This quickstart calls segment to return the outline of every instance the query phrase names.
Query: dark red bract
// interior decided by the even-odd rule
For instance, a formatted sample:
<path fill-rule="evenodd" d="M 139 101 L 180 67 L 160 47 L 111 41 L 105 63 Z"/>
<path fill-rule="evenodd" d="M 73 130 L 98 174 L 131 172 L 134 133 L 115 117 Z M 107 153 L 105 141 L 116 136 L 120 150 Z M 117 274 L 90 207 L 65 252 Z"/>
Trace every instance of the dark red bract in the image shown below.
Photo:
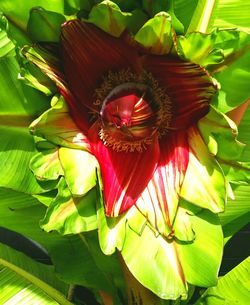
<path fill-rule="evenodd" d="M 189 161 L 189 148 L 186 131 L 208 112 L 211 98 L 215 92 L 216 88 L 207 72 L 199 66 L 167 55 L 151 55 L 150 51 L 137 46 L 127 34 L 123 34 L 120 38 L 116 38 L 104 32 L 95 26 L 78 20 L 72 20 L 62 25 L 61 44 L 61 59 L 63 67 L 60 76 L 64 83 L 57 82 L 58 87 L 68 104 L 74 121 L 88 138 L 91 146 L 91 151 L 96 157 L 100 165 L 103 182 L 106 216 L 117 216 L 126 211 L 134 204 L 142 211 L 145 205 L 151 205 L 160 210 L 166 222 L 171 227 L 172 216 L 169 210 L 169 204 L 171 200 L 177 200 Z"/>

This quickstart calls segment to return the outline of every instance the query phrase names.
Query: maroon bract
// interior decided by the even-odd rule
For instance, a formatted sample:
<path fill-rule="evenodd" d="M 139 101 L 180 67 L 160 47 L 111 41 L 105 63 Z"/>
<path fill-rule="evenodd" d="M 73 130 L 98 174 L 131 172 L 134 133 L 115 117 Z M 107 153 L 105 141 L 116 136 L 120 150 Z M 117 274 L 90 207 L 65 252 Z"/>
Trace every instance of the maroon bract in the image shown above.
<path fill-rule="evenodd" d="M 61 43 L 63 71 L 46 73 L 52 73 L 60 91 L 69 105 L 71 114 L 75 122 L 89 140 L 91 151 L 96 157 L 100 165 L 104 188 L 104 197 L 107 216 L 117 216 L 136 204 L 143 214 L 143 201 L 147 200 L 147 205 L 161 211 L 166 222 L 170 228 L 174 216 L 174 212 L 169 211 L 169 202 L 178 200 L 178 195 L 189 161 L 189 146 L 186 132 L 188 128 L 196 125 L 197 121 L 209 112 L 209 102 L 216 91 L 216 87 L 206 70 L 195 64 L 183 61 L 168 55 L 153 55 L 147 50 L 137 45 L 125 32 L 120 38 L 116 38 L 102 31 L 93 25 L 73 19 L 62 26 Z"/>

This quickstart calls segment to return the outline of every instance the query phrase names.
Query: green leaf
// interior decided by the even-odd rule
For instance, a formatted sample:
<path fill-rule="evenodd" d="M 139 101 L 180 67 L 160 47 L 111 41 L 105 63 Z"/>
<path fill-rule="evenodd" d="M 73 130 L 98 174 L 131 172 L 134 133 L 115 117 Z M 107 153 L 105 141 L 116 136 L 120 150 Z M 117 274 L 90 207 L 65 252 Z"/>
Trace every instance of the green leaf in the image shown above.
<path fill-rule="evenodd" d="M 64 13 L 67 15 L 71 15 L 76 14 L 80 11 L 89 12 L 90 10 L 90 1 L 88 0 L 64 0 L 64 6 L 65 4 Z"/>
<path fill-rule="evenodd" d="M 212 29 L 216 27 L 223 28 L 237 28 L 245 31 L 249 31 L 250 25 L 248 13 L 250 9 L 250 5 L 249 1 L 233 0 L 218 0 L 220 1 L 212 0 L 199 0 L 188 29 L 188 32 L 197 31 L 205 33 L 209 33 Z"/>
<path fill-rule="evenodd" d="M 0 149 L 0 156 L 1 160 L 0 169 L 0 185 L 24 192 L 33 193 L 43 192 L 48 188 L 44 185 L 38 184 L 29 168 L 29 163 L 31 158 L 35 153 L 35 148 L 33 140 L 28 131 L 28 126 L 33 119 L 48 107 L 47 98 L 35 90 L 22 84 L 18 79 L 18 74 L 20 69 L 14 52 L 10 52 L 0 60 L 0 68 L 1 72 L 0 77 L 0 132 L 1 136 Z M 4 41 L 3 47 L 9 44 L 9 40 L 7 37 Z"/>
<path fill-rule="evenodd" d="M 29 87 L 23 85 L 18 79 L 18 74 L 20 69 L 15 57 L 9 56 L 1 60 L 0 63 L 1 72 L 0 79 L 0 90 L 1 88 L 0 97 L 0 115 L 10 116 L 5 118 L 6 123 L 14 122 L 13 126 L 27 127 L 30 122 L 38 115 L 47 108 L 49 104 L 47 98 L 39 92 Z M 35 99 L 36 103 L 32 103 Z"/>
<path fill-rule="evenodd" d="M 188 243 L 183 243 L 177 242 L 177 251 L 187 282 L 193 285 L 204 287 L 214 286 L 217 282 L 218 272 L 222 257 L 223 249 L 223 235 L 222 230 L 218 216 L 207 210 L 203 210 L 203 211 L 194 215 L 189 215 L 189 220 L 195 233 L 195 238 L 194 242 Z"/>
<path fill-rule="evenodd" d="M 64 0 L 25 0 L 27 1 L 19 0 L 3 0 L 5 1 L 0 1 L 0 11 L 1 11 L 6 15 L 9 20 L 15 24 L 21 29 L 25 31 L 29 17 L 29 13 L 31 8 L 33 7 L 37 7 L 39 6 L 44 8 L 45 9 L 53 11 L 59 13 L 63 13 L 64 9 Z"/>
<path fill-rule="evenodd" d="M 37 193 L 41 193 L 51 189 L 49 184 L 44 183 L 42 184 L 37 182 L 29 167 L 30 159 L 34 156 L 35 152 L 35 148 L 34 143 L 32 138 L 27 131 L 21 129 L 15 128 L 10 128 L 8 125 L 5 129 L 0 125 L 0 134 L 1 140 L 0 149 L 1 147 L 0 156 L 1 161 L 0 166 L 0 186 L 2 186 L 14 189 L 20 191 L 33 194 Z"/>
<path fill-rule="evenodd" d="M 97 265 L 92 255 L 89 251 L 88 246 L 81 235 L 68 236 L 64 237 L 55 232 L 48 233 L 42 230 L 38 225 L 39 221 L 44 215 L 47 209 L 42 205 L 33 197 L 22 193 L 13 191 L 9 189 L 0 188 L 0 226 L 19 233 L 37 242 L 47 250 L 55 267 L 55 272 L 61 279 L 67 283 L 76 284 L 100 290 L 100 289 L 112 294 L 115 293 L 115 289 L 111 280 L 112 276 L 109 279 Z M 106 257 L 112 262 L 113 258 Z M 109 272 L 112 274 L 112 267 Z"/>
<path fill-rule="evenodd" d="M 8 22 L 6 18 L 0 15 L 0 32 L 0 57 L 7 55 L 7 50 L 9 57 L 11 54 L 14 58 L 15 54 L 14 49 L 16 46 L 17 55 L 17 59 L 21 69 L 18 75 L 18 79 L 24 80 L 24 83 L 39 90 L 47 95 L 51 95 L 51 94 L 56 92 L 56 87 L 54 83 L 44 74 L 35 66 L 28 62 L 23 57 L 19 56 L 19 48 L 25 44 L 31 44 L 31 41 L 27 37 L 24 32 L 20 31 L 17 27 Z M 12 50 L 12 53 L 8 52 Z M 12 46 L 12 48 L 9 47 Z"/>
<path fill-rule="evenodd" d="M 15 55 L 15 51 L 14 50 L 15 46 L 12 42 L 8 37 L 6 31 L 0 28 L 0 58 L 6 56 L 6 55 L 10 55 L 14 56 Z M 0 17 L 1 19 L 1 15 Z"/>
<path fill-rule="evenodd" d="M 213 28 L 211 27 L 228 28 L 237 28 L 247 32 L 248 31 L 249 33 L 250 28 L 250 24 L 249 15 L 248 13 L 250 9 L 250 4 L 249 0 L 244 1 L 238 0 L 230 0 L 232 1 L 224 0 L 219 0 L 221 1 L 217 1 L 216 6 L 213 13 L 213 18 L 210 20 L 209 29 Z"/>
<path fill-rule="evenodd" d="M 88 21 L 94 24 L 100 28 L 104 31 L 116 37 L 119 37 L 126 27 L 126 16 L 127 14 L 122 12 L 119 7 L 119 6 L 112 2 L 113 1 L 106 0 L 99 3 L 93 7 L 89 14 Z"/>
<path fill-rule="evenodd" d="M 66 290 L 68 285 L 60 281 L 55 276 L 53 267 L 36 262 L 19 252 L 0 243 L 0 279 L 1 291 L 0 296 L 1 300 L 1 304 L 11 304 L 15 303 L 22 304 L 27 304 L 32 299 L 32 303 L 38 303 L 70 305 L 71 303 L 65 298 Z"/>
<path fill-rule="evenodd" d="M 159 13 L 153 18 L 146 22 L 140 30 L 136 34 L 134 39 L 140 44 L 146 48 L 149 49 L 150 53 L 157 54 L 168 54 L 171 50 L 173 46 L 173 39 L 174 35 L 171 21 L 171 17 L 168 13 L 162 12 Z"/>
<path fill-rule="evenodd" d="M 218 31 L 216 36 L 214 48 L 222 49 L 224 54 L 225 60 L 220 64 L 209 67 L 215 78 L 219 81 L 221 89 L 218 94 L 211 102 L 221 111 L 225 113 L 233 109 L 244 102 L 249 97 L 248 86 L 250 75 L 247 66 L 248 66 L 250 45 L 250 35 L 246 33 L 235 30 L 229 30 L 225 31 Z M 232 90 L 231 86 L 238 88 L 238 90 Z"/>
<path fill-rule="evenodd" d="M 153 1 L 149 0 L 143 0 L 143 6 L 142 4 L 143 9 L 145 9 L 151 17 L 161 12 L 166 12 L 171 16 L 173 28 L 174 28 L 177 34 L 182 34 L 184 31 L 184 27 L 183 25 L 177 17 L 175 13 L 175 1 L 173 0 L 157 0 Z"/>
<path fill-rule="evenodd" d="M 121 265 L 120 258 L 116 253 L 112 255 L 104 255 L 100 248 L 99 239 L 99 235 L 96 230 L 94 231 L 90 231 L 80 235 L 85 242 L 88 247 L 88 249 L 92 256 L 95 262 L 97 267 L 101 270 L 112 283 L 115 287 L 112 295 L 113 297 L 113 301 L 115 305 L 121 305 L 125 303 L 121 301 L 121 296 L 123 297 L 123 301 L 127 299 L 126 290 L 126 285 L 124 281 L 124 276 Z"/>
<path fill-rule="evenodd" d="M 184 33 L 184 26 L 178 18 L 175 11 L 175 2 L 174 0 L 170 0 L 170 7 L 168 11 L 166 11 L 170 14 L 172 21 L 172 25 L 176 33 L 177 34 L 179 35 Z"/>
<path fill-rule="evenodd" d="M 26 85 L 30 86 L 40 91 L 46 95 L 49 96 L 56 93 L 57 91 L 55 84 L 44 74 L 42 73 L 40 69 L 33 65 L 29 63 L 25 63 L 21 68 L 20 74 L 19 75 L 19 79 L 23 81 Z"/>
<path fill-rule="evenodd" d="M 52 107 L 46 111 L 39 117 L 30 125 L 30 131 L 35 135 L 45 139 L 54 144 L 61 146 L 72 148 L 89 149 L 88 141 L 86 137 L 78 128 L 70 116 L 68 112 L 68 107 L 62 96 L 58 97 L 54 96 L 51 102 Z"/>
<path fill-rule="evenodd" d="M 226 30 L 216 30 L 213 32 L 215 37 L 214 43 L 215 41 L 214 47 L 219 49 L 223 49 L 223 51 L 226 61 L 219 67 L 226 68 L 231 59 L 236 59 L 246 52 L 249 48 L 250 42 L 250 36 L 248 33 L 240 31 L 236 29 L 230 29 Z M 215 69 L 219 69 L 216 66 Z"/>
<path fill-rule="evenodd" d="M 96 215 L 96 190 L 94 189 L 90 190 L 85 196 L 79 197 L 72 197 L 72 196 L 66 184 L 65 180 L 62 177 L 58 186 L 58 193 L 54 200 L 50 204 L 44 218 L 40 223 L 41 227 L 48 232 L 55 230 L 64 235 L 69 234 L 76 234 L 87 231 L 93 230 L 97 228 Z"/>
<path fill-rule="evenodd" d="M 226 182 L 221 169 L 215 158 L 210 154 L 198 131 L 194 129 L 189 131 L 189 146 L 190 144 L 189 163 L 181 190 L 180 196 L 191 203 L 210 210 L 215 213 L 223 212 L 226 198 Z"/>
<path fill-rule="evenodd" d="M 250 277 L 250 257 L 246 259 L 232 270 L 224 276 L 220 278 L 217 286 L 209 288 L 205 292 L 201 297 L 194 305 L 220 305 L 225 304 L 236 305 L 240 304 L 241 305 L 248 305 L 249 303 L 250 291 L 249 287 Z"/>
<path fill-rule="evenodd" d="M 126 15 L 126 28 L 131 32 L 134 34 L 136 34 L 143 25 L 148 19 L 148 16 L 143 11 L 139 9 L 136 9 L 131 12 L 131 14 Z"/>
<path fill-rule="evenodd" d="M 184 25 L 185 33 L 189 25 L 194 12 L 198 2 L 198 0 L 175 0 L 173 4 L 174 4 L 174 11 L 178 19 Z"/>
<path fill-rule="evenodd" d="M 60 38 L 61 28 L 61 24 L 65 22 L 66 18 L 62 15 L 58 13 L 51 11 L 44 10 L 43 8 L 39 7 L 34 7 L 36 8 L 32 8 L 30 12 L 30 16 L 27 27 L 27 31 L 29 35 L 33 41 L 42 42 L 59 42 Z"/>
<path fill-rule="evenodd" d="M 31 43 L 30 39 L 29 38 L 25 32 L 20 29 L 13 23 L 13 24 L 5 17 L 1 11 L 0 12 L 0 27 L 6 31 L 8 35 L 8 36 L 17 47 L 21 47 L 26 44 Z"/>
<path fill-rule="evenodd" d="M 228 112 L 244 102 L 250 97 L 249 91 L 250 73 L 248 66 L 250 59 L 250 53 L 246 52 L 245 54 L 233 62 L 225 69 L 213 75 L 216 79 L 221 85 L 221 89 L 219 92 L 218 98 L 213 99 L 212 104 L 216 107 L 223 112 Z M 237 90 L 234 89 L 237 88 Z"/>
<path fill-rule="evenodd" d="M 188 216 L 189 211 L 184 208 L 185 207 L 179 206 L 177 210 L 176 216 L 174 222 L 173 229 L 174 231 L 174 235 L 178 240 L 183 241 L 187 241 L 192 242 L 195 238 L 195 233 L 192 226 L 189 215 Z"/>
<path fill-rule="evenodd" d="M 62 169 L 58 154 L 58 149 L 56 146 L 51 149 L 45 150 L 43 150 L 35 155 L 31 160 L 30 167 L 34 174 L 38 180 L 56 180 L 60 177 L 59 176 L 63 175 L 63 169 Z"/>
<path fill-rule="evenodd" d="M 246 161 L 250 161 L 250 127 L 249 129 L 250 123 L 250 107 L 249 105 L 241 121 L 238 130 L 239 128 L 239 140 L 246 144 L 244 151 L 243 150 L 242 160 Z"/>
<path fill-rule="evenodd" d="M 130 271 L 136 278 L 136 279 L 146 287 L 151 290 L 161 298 L 166 299 L 176 299 L 180 297 L 184 299 L 187 297 L 187 289 L 185 279 L 183 275 L 178 257 L 177 247 L 175 242 L 164 238 L 160 235 L 156 237 L 153 231 L 147 226 L 144 229 L 141 235 L 139 235 L 132 230 L 126 224 L 126 235 L 122 251 L 121 252 L 124 260 Z M 139 249 L 136 251 L 133 249 Z"/>
<path fill-rule="evenodd" d="M 221 71 L 226 69 L 232 62 L 242 56 L 250 47 L 250 36 L 246 33 L 234 29 L 226 30 L 220 30 L 216 29 L 211 33 L 205 33 L 195 32 L 189 33 L 184 36 L 177 37 L 178 45 L 178 50 L 181 57 L 195 63 L 208 68 L 208 70 L 217 73 Z"/>
<path fill-rule="evenodd" d="M 223 231 L 225 236 L 225 243 L 238 231 L 244 226 L 249 223 L 250 219 L 250 204 L 249 200 L 250 196 L 250 186 L 237 186 L 234 190 L 235 197 L 233 200 L 229 200 L 225 211 L 219 214 L 220 219 L 223 227 Z M 249 106 L 239 126 L 239 139 L 247 144 L 243 153 L 241 160 L 250 161 L 250 127 L 249 129 L 250 123 L 250 107 Z M 240 170 L 238 174 L 243 174 Z"/>
<path fill-rule="evenodd" d="M 201 0 L 197 2 L 197 5 L 189 25 L 187 32 L 200 32 L 204 33 L 209 32 L 208 29 L 209 23 L 213 15 L 216 3 L 216 0 Z"/>
<path fill-rule="evenodd" d="M 56 188 L 52 190 L 44 193 L 36 194 L 32 194 L 33 197 L 37 199 L 37 200 L 43 204 L 48 207 L 54 199 L 56 197 L 57 193 L 57 189 Z M 54 186 L 57 187 L 57 186 L 58 185 Z"/>
<path fill-rule="evenodd" d="M 93 155 L 88 152 L 80 150 L 65 148 L 59 148 L 59 156 L 62 167 L 64 171 L 64 175 L 68 186 L 71 193 L 75 196 L 80 196 L 84 195 L 93 188 L 96 184 L 96 171 L 99 165 L 96 159 Z"/>
<path fill-rule="evenodd" d="M 228 201 L 226 209 L 223 213 L 219 214 L 220 220 L 222 225 L 225 238 L 225 243 L 238 231 L 247 224 L 249 223 L 250 219 L 250 205 L 249 201 L 250 191 L 250 186 L 239 186 L 234 191 L 235 199 Z"/>
<path fill-rule="evenodd" d="M 221 63 L 224 59 L 224 55 L 222 49 L 215 48 L 215 40 L 218 32 L 214 32 L 211 34 L 205 34 L 197 32 L 193 32 L 195 33 L 190 33 L 185 36 L 181 36 L 177 37 L 177 41 L 182 57 L 185 59 L 205 67 L 212 64 L 216 64 Z"/>
<path fill-rule="evenodd" d="M 98 203 L 97 208 L 97 212 L 98 230 L 100 247 L 104 254 L 109 255 L 114 253 L 116 249 L 121 250 L 123 246 L 124 242 L 125 234 L 126 219 L 125 214 L 117 217 L 106 217 L 102 197 L 102 189 L 98 185 L 98 193 L 99 197 L 97 203 Z M 98 179 L 100 184 L 101 179 Z"/>
<path fill-rule="evenodd" d="M 225 175 L 228 180 L 236 184 L 249 184 L 250 182 L 250 162 L 237 162 L 233 161 L 217 160 L 219 161 Z"/>
<path fill-rule="evenodd" d="M 156 14 L 162 11 L 166 11 L 165 12 L 169 9 L 170 4 L 168 3 L 171 1 L 165 0 L 157 0 L 153 1 L 149 0 L 143 0 L 142 2 L 142 6 L 144 10 L 146 10 L 148 14 L 152 17 Z"/>
<path fill-rule="evenodd" d="M 100 245 L 105 254 L 112 254 L 116 248 L 120 250 L 126 264 L 131 272 L 139 282 L 162 298 L 171 299 L 175 299 L 179 297 L 187 298 L 187 285 L 186 281 L 207 287 L 216 283 L 217 279 L 217 275 L 222 256 L 223 244 L 223 235 L 218 216 L 206 210 L 205 211 L 190 204 L 182 201 L 181 206 L 182 210 L 175 219 L 177 228 L 175 227 L 178 239 L 167 239 L 155 231 L 135 206 L 131 207 L 127 212 L 115 218 L 109 218 L 105 217 L 103 206 L 99 202 L 98 211 L 98 224 Z M 204 247 L 204 240 L 208 241 L 210 248 Z M 207 255 L 209 256 L 209 260 L 206 260 Z M 133 250 L 138 248 L 138 252 Z M 183 232 L 184 228 L 187 232 Z M 149 261 L 153 263 L 148 264 Z"/>
<path fill-rule="evenodd" d="M 236 124 L 224 114 L 219 112 L 212 106 L 210 106 L 210 110 L 208 114 L 198 122 L 198 127 L 205 142 L 210 152 L 211 153 L 221 159 L 226 160 L 239 160 L 243 152 L 245 145 L 237 140 L 238 134 L 238 130 Z"/>
<path fill-rule="evenodd" d="M 47 98 L 35 90 L 24 85 L 18 80 L 18 76 L 20 69 L 18 62 L 18 58 L 15 52 L 13 52 L 14 45 L 6 35 L 6 31 L 2 28 L 0 34 L 3 35 L 3 39 L 1 41 L 1 50 L 5 50 L 2 54 L 2 57 L 0 61 L 1 74 L 0 77 L 0 87 L 1 91 L 0 96 L 0 112 L 6 115 L 19 114 L 23 116 L 23 121 L 27 120 L 28 124 L 33 118 L 32 116 L 36 116 L 47 108 L 48 102 Z M 36 99 L 36 103 L 32 102 Z M 11 45 L 11 48 L 8 46 Z M 6 50 L 8 50 L 6 54 Z"/>

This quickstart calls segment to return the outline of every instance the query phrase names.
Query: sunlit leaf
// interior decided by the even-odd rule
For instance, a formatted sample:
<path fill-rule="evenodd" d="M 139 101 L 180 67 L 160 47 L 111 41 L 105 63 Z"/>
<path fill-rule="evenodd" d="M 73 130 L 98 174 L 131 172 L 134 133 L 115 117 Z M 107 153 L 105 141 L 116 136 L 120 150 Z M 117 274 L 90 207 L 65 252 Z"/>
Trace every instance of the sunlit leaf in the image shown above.
<path fill-rule="evenodd" d="M 40 91 L 49 96 L 57 92 L 57 90 L 55 84 L 44 74 L 35 66 L 28 63 L 24 64 L 24 62 L 19 75 L 19 79 L 23 81 L 26 85 L 30 86 Z"/>
<path fill-rule="evenodd" d="M 225 304 L 236 305 L 240 304 L 241 305 L 248 305 L 249 303 L 250 291 L 249 287 L 250 277 L 250 257 L 246 259 L 232 270 L 224 276 L 220 278 L 217 286 L 209 288 L 203 294 L 199 300 L 194 305 L 220 305 Z"/>
<path fill-rule="evenodd" d="M 134 276 L 145 286 L 151 290 L 160 297 L 164 299 L 176 299 L 180 297 L 185 299 L 187 296 L 187 289 L 185 280 L 181 266 L 181 262 L 178 258 L 178 252 L 176 243 L 173 241 L 164 239 L 161 235 L 156 237 L 153 231 L 147 226 L 144 229 L 141 235 L 139 235 L 132 230 L 127 225 L 126 230 L 126 235 L 124 244 L 121 253 L 128 267 Z M 134 251 L 135 248 L 140 249 L 140 251 Z"/>
<path fill-rule="evenodd" d="M 41 150 L 41 152 L 37 153 L 31 160 L 30 167 L 34 174 L 38 180 L 54 180 L 58 179 L 60 175 L 63 175 L 63 170 L 60 163 L 58 153 L 58 148 L 55 146 L 50 149 L 46 150 Z"/>
<path fill-rule="evenodd" d="M 191 284 L 203 287 L 207 287 L 215 285 L 217 281 L 218 272 L 222 257 L 223 249 L 223 234 L 218 216 L 207 210 L 203 210 L 202 212 L 189 216 L 189 220 L 195 233 L 195 237 L 194 242 L 188 243 L 177 243 L 177 249 L 179 258 L 187 281 Z"/>
<path fill-rule="evenodd" d="M 221 89 L 218 94 L 218 98 L 213 100 L 213 104 L 221 111 L 225 113 L 233 109 L 244 102 L 250 97 L 249 88 L 250 76 L 250 72 L 248 66 L 250 59 L 250 53 L 247 52 L 238 59 L 234 61 L 225 69 L 223 69 L 214 75 L 221 85 Z M 234 89 L 237 88 L 237 90 Z"/>
<path fill-rule="evenodd" d="M 95 261 L 92 256 L 96 253 L 90 253 L 86 241 L 83 236 L 79 235 L 68 236 L 66 237 L 61 236 L 55 232 L 47 233 L 39 227 L 39 220 L 45 215 L 46 207 L 42 206 L 34 197 L 22 193 L 13 191 L 8 189 L 0 188 L 0 226 L 4 227 L 11 230 L 19 233 L 37 242 L 47 250 L 55 267 L 55 271 L 65 283 L 77 284 L 97 289 L 101 289 L 110 293 L 114 292 L 114 286 L 102 271 L 97 266 Z M 114 258 L 106 257 L 112 266 Z M 91 237 L 97 241 L 97 232 Z M 103 255 L 100 249 L 98 255 Z M 112 274 L 112 267 L 109 272 Z"/>
<path fill-rule="evenodd" d="M 187 170 L 181 190 L 180 196 L 186 200 L 200 207 L 206 208 L 216 213 L 223 211 L 224 209 L 226 194 L 226 183 L 220 167 L 215 158 L 210 154 L 197 130 L 192 129 L 189 133 L 189 146 L 190 144 L 189 162 Z"/>
<path fill-rule="evenodd" d="M 179 206 L 177 211 L 175 219 L 173 228 L 174 232 L 174 235 L 178 240 L 183 241 L 188 241 L 192 242 L 195 238 L 195 233 L 191 223 L 190 218 L 186 209 L 181 206 Z"/>
<path fill-rule="evenodd" d="M 33 121 L 30 127 L 31 132 L 35 135 L 43 138 L 54 144 L 71 148 L 89 149 L 89 144 L 85 135 L 81 132 L 72 119 L 69 114 L 68 107 L 64 100 L 60 95 L 60 97 L 54 96 L 52 100 L 52 107 L 46 111 L 39 117 Z"/>
<path fill-rule="evenodd" d="M 234 191 L 234 195 L 235 199 L 228 202 L 227 207 L 225 211 L 219 215 L 222 225 L 225 238 L 225 243 L 237 232 L 246 225 L 250 222 L 250 205 L 249 201 L 250 191 L 250 186 L 239 186 Z"/>
<path fill-rule="evenodd" d="M 88 21 L 94 24 L 103 30 L 112 35 L 118 38 L 125 29 L 126 25 L 126 14 L 121 11 L 119 7 L 115 3 L 111 2 L 113 1 L 105 0 L 93 7 L 89 14 Z"/>
<path fill-rule="evenodd" d="M 198 122 L 198 126 L 204 141 L 205 141 L 211 153 L 221 159 L 228 160 L 239 160 L 243 152 L 245 145 L 237 140 L 238 134 L 238 130 L 236 124 L 225 115 L 219 112 L 211 106 L 210 111 L 207 115 Z"/>
<path fill-rule="evenodd" d="M 98 167 L 98 163 L 94 156 L 88 152 L 80 150 L 65 148 L 59 148 L 59 156 L 62 167 L 64 171 L 64 175 L 69 189 L 74 196 L 80 196 L 84 195 L 96 185 L 96 171 Z"/>
<path fill-rule="evenodd" d="M 15 46 L 12 42 L 8 37 L 6 31 L 0 28 L 0 58 L 5 56 L 8 55 L 15 55 L 15 54 L 14 50 Z"/>
<path fill-rule="evenodd" d="M 157 0 L 153 1 L 149 0 L 142 0 L 142 5 L 143 9 L 147 11 L 150 16 L 152 17 L 160 12 L 166 12 L 171 16 L 172 24 L 177 34 L 182 34 L 184 31 L 184 27 L 180 20 L 177 18 L 175 8 L 176 10 L 175 1 L 173 0 Z"/>
<path fill-rule="evenodd" d="M 39 6 L 52 11 L 60 13 L 63 13 L 64 9 L 64 0 L 24 0 L 26 1 L 20 0 L 3 0 L 5 1 L 0 1 L 0 11 L 1 11 L 7 16 L 10 21 L 14 23 L 23 30 L 26 30 L 27 23 L 29 18 L 29 12 L 32 7 L 36 7 Z"/>
<path fill-rule="evenodd" d="M 27 304 L 32 300 L 33 304 L 39 304 L 39 303 L 68 305 L 73 304 L 66 299 L 65 295 L 67 292 L 68 285 L 62 282 L 57 278 L 55 277 L 53 267 L 36 262 L 19 252 L 7 246 L 0 244 L 0 283 L 1 287 L 0 300 L 1 304 Z"/>
<path fill-rule="evenodd" d="M 54 200 L 50 204 L 47 210 L 46 214 L 44 218 L 41 222 L 41 226 L 45 231 L 49 232 L 55 230 L 62 234 L 77 234 L 82 232 L 87 231 L 93 230 L 97 228 L 96 215 L 96 190 L 94 189 L 89 191 L 88 193 L 81 197 L 72 197 L 64 179 L 61 180 L 58 186 L 58 193 Z"/>
<path fill-rule="evenodd" d="M 97 216 L 99 235 L 99 239 L 100 247 L 105 254 L 108 255 L 113 254 L 116 250 L 116 248 L 121 251 L 124 243 L 125 233 L 126 218 L 122 215 L 114 218 L 106 218 L 103 202 L 101 181 L 99 172 L 99 176 L 97 188 L 98 193 L 97 210 Z"/>
<path fill-rule="evenodd" d="M 249 1 L 233 0 L 221 0 L 217 1 L 213 0 L 199 0 L 188 29 L 189 32 L 195 31 L 206 32 L 210 32 L 214 27 L 227 28 L 238 28 L 247 31 L 250 29 L 249 17 L 248 13 L 250 8 L 250 5 Z"/>
<path fill-rule="evenodd" d="M 219 214 L 220 219 L 223 227 L 223 231 L 225 236 L 225 243 L 238 231 L 244 226 L 250 222 L 250 204 L 249 200 L 250 194 L 250 186 L 237 186 L 234 190 L 234 199 L 228 202 L 226 210 L 222 213 Z M 250 118 L 249 113 L 250 115 L 250 107 L 249 107 L 243 118 L 239 126 L 239 139 L 246 144 L 241 160 L 250 162 Z M 239 171 L 240 176 L 245 174 Z"/>
<path fill-rule="evenodd" d="M 177 38 L 179 50 L 185 59 L 198 64 L 205 67 L 212 64 L 216 64 L 221 63 L 224 59 L 223 49 L 215 48 L 215 42 L 217 34 L 215 31 L 211 34 L 205 34 L 197 32 L 187 34 L 186 36 L 180 36 Z"/>
<path fill-rule="evenodd" d="M 171 16 L 167 13 L 161 12 L 156 15 L 156 16 L 145 23 L 141 29 L 137 32 L 135 36 L 135 40 L 140 44 L 149 50 L 152 54 L 168 54 L 173 46 L 173 38 L 174 34 L 173 32 L 171 20 Z"/>
<path fill-rule="evenodd" d="M 33 119 L 48 106 L 47 98 L 35 90 L 22 84 L 18 78 L 19 68 L 15 54 L 10 51 L 7 55 L 2 58 L 0 62 L 0 67 L 1 71 L 0 78 L 0 130 L 1 138 L 0 147 L 1 169 L 0 176 L 1 186 L 4 186 L 25 192 L 33 193 L 44 192 L 43 186 L 39 185 L 35 179 L 29 168 L 29 163 L 31 158 L 35 152 L 35 148 L 32 136 L 29 135 L 28 126 Z M 5 45 L 9 43 L 6 39 L 4 41 Z"/>

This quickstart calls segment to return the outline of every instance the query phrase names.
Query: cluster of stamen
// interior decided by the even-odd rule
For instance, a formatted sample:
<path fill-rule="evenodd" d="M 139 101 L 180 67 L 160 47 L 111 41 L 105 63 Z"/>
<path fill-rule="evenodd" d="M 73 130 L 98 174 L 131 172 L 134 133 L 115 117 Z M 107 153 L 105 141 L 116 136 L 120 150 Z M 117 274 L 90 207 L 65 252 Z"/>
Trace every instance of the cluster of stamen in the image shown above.
<path fill-rule="evenodd" d="M 159 86 L 158 82 L 154 78 L 151 73 L 144 71 L 139 75 L 133 73 L 130 69 L 116 72 L 109 71 L 105 77 L 100 87 L 95 90 L 95 105 L 99 107 L 99 112 L 98 121 L 100 125 L 99 136 L 105 145 L 119 152 L 132 152 L 136 151 L 141 152 L 147 149 L 148 145 L 152 144 L 153 140 L 156 136 L 161 136 L 167 132 L 172 116 L 170 100 L 164 89 Z"/>

